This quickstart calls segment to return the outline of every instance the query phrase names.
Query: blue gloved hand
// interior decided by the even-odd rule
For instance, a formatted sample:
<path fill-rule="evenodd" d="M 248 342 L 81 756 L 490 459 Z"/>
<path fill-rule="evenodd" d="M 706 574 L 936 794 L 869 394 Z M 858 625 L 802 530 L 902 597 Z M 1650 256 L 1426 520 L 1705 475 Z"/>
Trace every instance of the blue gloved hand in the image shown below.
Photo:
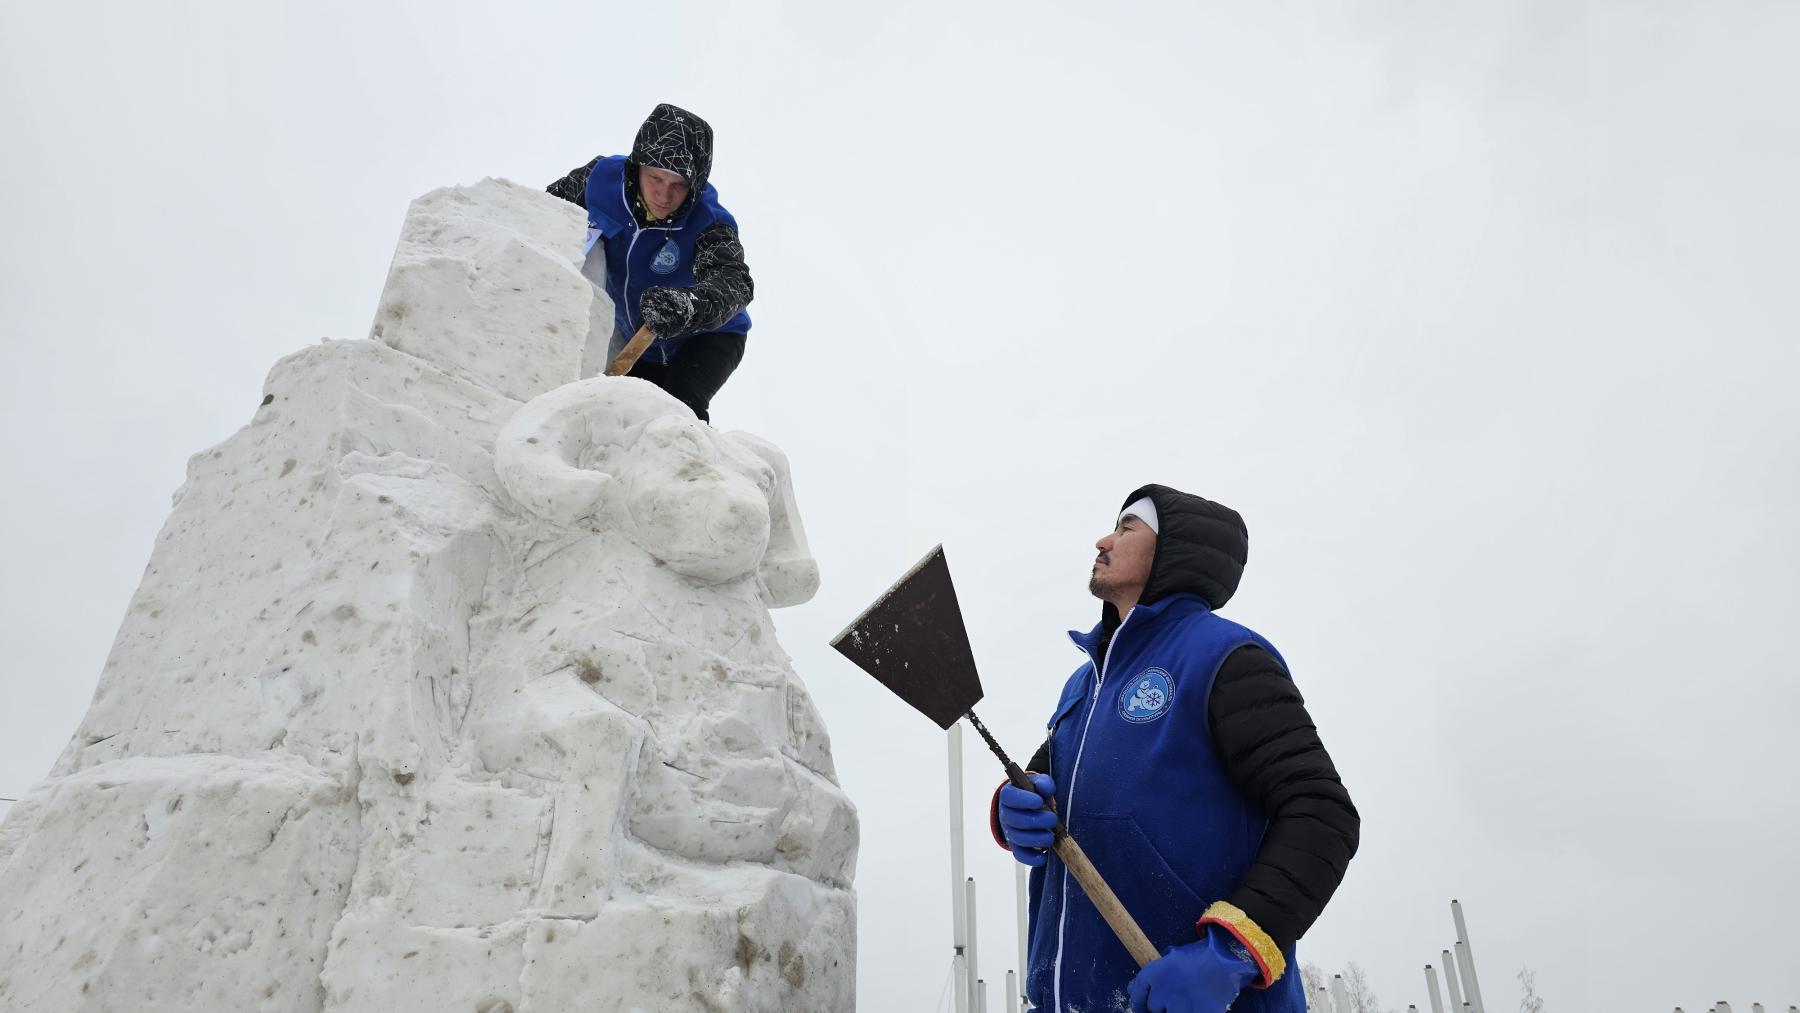
<path fill-rule="evenodd" d="M 1223 929 L 1209 924 L 1205 936 L 1194 942 L 1171 948 L 1165 955 L 1143 968 L 1130 983 L 1129 996 L 1133 1013 L 1223 1013 L 1244 989 L 1260 978 L 1261 970 L 1247 950 Z"/>
<path fill-rule="evenodd" d="M 1052 829 L 1058 820 L 1050 805 L 1055 796 L 1055 784 L 1049 776 L 1041 773 L 1027 773 L 1036 791 L 1027 791 L 1009 783 L 1002 786 L 998 796 L 998 818 L 1004 836 L 1015 858 L 1024 865 L 1036 867 L 1046 862 L 1046 851 L 1053 843 Z"/>

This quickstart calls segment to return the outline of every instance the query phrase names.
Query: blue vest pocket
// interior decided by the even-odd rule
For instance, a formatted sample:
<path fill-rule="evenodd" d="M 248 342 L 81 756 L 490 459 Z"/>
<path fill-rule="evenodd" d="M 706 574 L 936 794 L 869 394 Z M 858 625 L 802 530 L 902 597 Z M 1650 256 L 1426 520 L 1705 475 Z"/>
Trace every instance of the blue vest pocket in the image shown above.
<path fill-rule="evenodd" d="M 1074 832 L 1081 846 L 1129 912 L 1159 951 L 1196 939 L 1195 925 L 1206 904 L 1176 873 L 1130 814 L 1093 814 L 1077 817 Z M 1129 962 L 1129 958 L 1084 896 L 1079 908 L 1111 942 L 1111 947 Z"/>

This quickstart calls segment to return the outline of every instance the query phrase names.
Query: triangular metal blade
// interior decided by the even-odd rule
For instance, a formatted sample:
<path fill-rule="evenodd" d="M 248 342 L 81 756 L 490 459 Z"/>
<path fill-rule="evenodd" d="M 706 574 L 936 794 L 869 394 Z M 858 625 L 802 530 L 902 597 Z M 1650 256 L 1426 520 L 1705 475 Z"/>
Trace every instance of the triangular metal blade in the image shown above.
<path fill-rule="evenodd" d="M 830 645 L 945 730 L 949 728 L 982 698 L 983 694 L 962 615 L 941 545 L 938 545 L 835 638 Z"/>

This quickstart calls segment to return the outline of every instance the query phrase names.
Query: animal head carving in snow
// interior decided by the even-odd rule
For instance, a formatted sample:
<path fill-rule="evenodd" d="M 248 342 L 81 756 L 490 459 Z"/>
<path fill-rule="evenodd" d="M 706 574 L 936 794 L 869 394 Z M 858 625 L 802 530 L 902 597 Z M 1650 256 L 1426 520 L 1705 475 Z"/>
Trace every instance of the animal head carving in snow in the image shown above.
<path fill-rule="evenodd" d="M 794 506 L 786 458 L 774 445 L 745 433 L 721 434 L 700 422 L 684 404 L 648 382 L 628 377 L 595 377 L 562 386 L 527 402 L 497 434 L 494 465 L 504 487 L 529 512 L 557 526 L 593 531 L 616 530 L 674 571 L 701 584 L 717 584 L 757 575 L 769 606 L 780 607 L 808 601 L 817 590 L 818 574 Z"/>

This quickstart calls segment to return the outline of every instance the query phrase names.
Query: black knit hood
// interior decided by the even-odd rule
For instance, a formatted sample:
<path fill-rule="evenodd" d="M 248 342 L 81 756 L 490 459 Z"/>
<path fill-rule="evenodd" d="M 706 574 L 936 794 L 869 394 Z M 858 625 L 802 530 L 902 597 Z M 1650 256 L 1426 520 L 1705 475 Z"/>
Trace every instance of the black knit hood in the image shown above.
<path fill-rule="evenodd" d="M 1121 510 L 1141 498 L 1150 498 L 1158 513 L 1157 541 L 1150 574 L 1139 604 L 1150 604 L 1174 593 L 1189 592 L 1202 596 L 1214 610 L 1222 608 L 1235 593 L 1247 561 L 1248 537 L 1246 525 L 1237 510 L 1166 486 L 1150 484 L 1133 491 L 1121 505 Z"/>
<path fill-rule="evenodd" d="M 638 131 L 629 159 L 631 167 L 646 166 L 679 173 L 690 184 L 689 198 L 669 217 L 678 219 L 689 209 L 705 188 L 712 167 L 713 149 L 713 131 L 709 124 L 695 114 L 668 103 L 658 104 Z M 629 170 L 626 177 L 633 201 L 638 200 L 637 173 Z"/>
<path fill-rule="evenodd" d="M 1121 505 L 1121 511 L 1139 499 L 1149 497 L 1158 513 L 1158 534 L 1150 574 L 1138 604 L 1151 604 L 1174 593 L 1191 592 L 1201 597 L 1216 611 L 1234 595 L 1247 561 L 1248 535 L 1242 516 L 1229 507 L 1162 485 L 1150 484 L 1132 491 Z M 1102 641 L 1105 646 L 1122 619 L 1111 603 L 1102 604 Z"/>

